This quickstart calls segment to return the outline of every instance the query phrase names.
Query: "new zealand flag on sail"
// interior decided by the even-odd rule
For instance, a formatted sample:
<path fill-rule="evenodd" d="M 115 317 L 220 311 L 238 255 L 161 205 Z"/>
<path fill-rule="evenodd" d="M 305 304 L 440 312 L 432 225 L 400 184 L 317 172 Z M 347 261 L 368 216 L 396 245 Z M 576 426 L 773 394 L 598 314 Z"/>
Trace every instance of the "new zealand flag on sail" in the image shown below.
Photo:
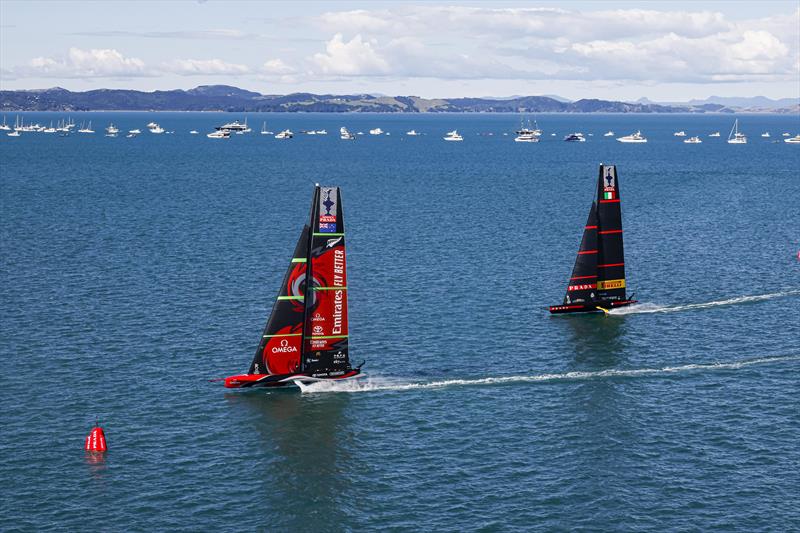
<path fill-rule="evenodd" d="M 319 231 L 322 233 L 335 233 L 337 224 L 336 214 L 337 210 L 337 203 L 336 188 L 322 188 L 320 192 L 319 221 Z"/>

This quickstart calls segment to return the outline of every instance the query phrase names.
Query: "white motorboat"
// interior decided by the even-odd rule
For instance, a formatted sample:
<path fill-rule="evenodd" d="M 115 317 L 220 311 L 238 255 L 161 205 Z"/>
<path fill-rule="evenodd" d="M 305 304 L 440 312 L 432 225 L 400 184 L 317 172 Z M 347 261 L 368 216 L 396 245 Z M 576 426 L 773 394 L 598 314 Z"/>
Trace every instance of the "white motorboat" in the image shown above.
<path fill-rule="evenodd" d="M 738 119 L 736 119 L 733 127 L 731 131 L 727 140 L 727 143 L 732 144 L 746 144 L 747 140 L 746 136 L 742 133 L 738 131 Z"/>
<path fill-rule="evenodd" d="M 213 139 L 226 139 L 230 138 L 231 132 L 226 130 L 217 130 L 215 131 L 207 134 L 207 137 Z"/>
<path fill-rule="evenodd" d="M 149 129 L 155 128 L 160 126 L 158 124 L 154 122 L 149 122 L 146 127 Z"/>
<path fill-rule="evenodd" d="M 702 141 L 698 136 L 694 136 L 683 140 L 683 143 L 690 144 L 697 144 L 702 143 Z"/>
<path fill-rule="evenodd" d="M 151 123 L 147 125 L 149 130 L 151 134 L 163 134 L 165 131 L 161 126 L 156 123 Z"/>
<path fill-rule="evenodd" d="M 527 131 L 523 133 L 520 133 L 515 137 L 514 142 L 527 143 L 535 143 L 539 142 L 539 138 L 535 134 L 533 131 Z"/>
<path fill-rule="evenodd" d="M 105 129 L 106 133 L 110 135 L 115 135 L 119 133 L 119 129 L 112 124 L 114 123 L 110 123 L 110 125 L 106 128 Z"/>
<path fill-rule="evenodd" d="M 457 130 L 453 130 L 453 131 L 447 133 L 443 139 L 446 141 L 456 142 L 461 141 L 463 141 L 463 137 L 459 134 L 458 134 Z"/>
<path fill-rule="evenodd" d="M 613 131 L 610 130 L 604 134 L 604 137 L 613 137 L 615 135 Z"/>
<path fill-rule="evenodd" d="M 318 135 L 326 135 L 329 133 L 324 129 L 320 130 L 317 130 L 316 133 Z"/>
<path fill-rule="evenodd" d="M 189 134 L 190 133 L 192 135 L 197 135 L 199 132 L 196 130 L 190 130 Z"/>
<path fill-rule="evenodd" d="M 141 130 L 137 128 L 138 129 L 133 129 L 128 131 L 128 133 L 133 135 L 137 135 L 141 133 Z"/>
<path fill-rule="evenodd" d="M 684 137 L 686 136 L 686 132 L 682 130 L 680 131 L 674 132 L 673 135 L 677 137 Z"/>
<path fill-rule="evenodd" d="M 781 136 L 786 137 L 790 137 L 790 133 L 786 132 L 785 132 L 781 134 L 783 135 Z"/>
<path fill-rule="evenodd" d="M 348 131 L 345 127 L 341 127 L 340 130 L 340 139 L 343 140 L 354 140 L 356 139 L 355 135 L 354 135 Z"/>
<path fill-rule="evenodd" d="M 770 138 L 771 136 L 769 132 L 765 132 L 761 134 L 762 139 L 763 138 Z"/>
<path fill-rule="evenodd" d="M 798 135 L 784 139 L 784 142 L 787 143 L 796 144 L 800 144 L 800 134 L 798 134 Z"/>
<path fill-rule="evenodd" d="M 14 137 L 19 137 L 21 136 L 21 132 L 19 130 L 15 130 L 8 133 L 7 132 L 7 136 Z"/>
<path fill-rule="evenodd" d="M 379 128 L 370 129 L 369 131 L 370 135 L 381 135 L 384 133 L 382 129 L 378 127 Z"/>
<path fill-rule="evenodd" d="M 709 137 L 719 137 L 721 136 L 720 132 L 714 132 L 710 134 L 709 133 Z"/>
<path fill-rule="evenodd" d="M 407 132 L 406 133 L 407 136 L 419 136 L 420 134 L 413 129 Z"/>
<path fill-rule="evenodd" d="M 292 130 L 287 129 L 280 132 L 274 136 L 274 138 L 283 140 L 284 139 L 289 139 L 293 138 L 293 132 L 290 131 Z"/>
<path fill-rule="evenodd" d="M 576 132 L 568 135 L 564 137 L 564 141 L 569 142 L 584 142 L 587 140 L 581 132 Z"/>
<path fill-rule="evenodd" d="M 639 130 L 633 134 L 617 138 L 616 140 L 623 143 L 646 143 L 648 139 L 644 138 Z"/>

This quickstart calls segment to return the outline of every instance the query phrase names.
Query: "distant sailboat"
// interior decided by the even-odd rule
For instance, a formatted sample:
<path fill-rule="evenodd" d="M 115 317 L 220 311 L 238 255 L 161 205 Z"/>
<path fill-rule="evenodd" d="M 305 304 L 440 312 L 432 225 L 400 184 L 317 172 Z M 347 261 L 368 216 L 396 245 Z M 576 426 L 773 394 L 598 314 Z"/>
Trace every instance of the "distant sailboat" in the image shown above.
<path fill-rule="evenodd" d="M 314 192 L 309 223 L 304 226 L 254 357 L 247 373 L 224 378 L 224 383 L 227 388 L 272 387 L 352 378 L 360 375 L 360 366 L 353 368 L 349 362 L 345 236 L 341 193 L 339 187 L 322 187 L 316 185 Z"/>
<path fill-rule="evenodd" d="M 606 312 L 610 309 L 628 305 L 637 302 L 626 297 L 626 281 L 625 277 L 623 235 L 618 178 L 615 165 L 600 165 L 595 198 L 591 206 L 578 253 L 568 285 L 563 304 L 549 307 L 549 311 L 554 314 L 585 312 Z"/>
<path fill-rule="evenodd" d="M 727 143 L 732 144 L 746 144 L 747 140 L 746 136 L 742 133 L 738 131 L 738 119 L 736 119 L 733 127 L 730 133 L 728 138 Z"/>

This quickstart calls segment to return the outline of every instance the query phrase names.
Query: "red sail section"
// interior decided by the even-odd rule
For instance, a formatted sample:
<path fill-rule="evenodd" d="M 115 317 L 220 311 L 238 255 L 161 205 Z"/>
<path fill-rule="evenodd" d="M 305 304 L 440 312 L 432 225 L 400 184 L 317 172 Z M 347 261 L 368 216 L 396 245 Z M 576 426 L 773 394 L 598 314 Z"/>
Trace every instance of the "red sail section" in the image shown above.
<path fill-rule="evenodd" d="M 313 281 L 312 288 L 313 300 L 307 303 L 306 315 L 303 370 L 316 376 L 334 376 L 342 374 L 349 370 L 347 300 L 347 284 L 345 238 L 342 204 L 340 190 L 335 187 L 319 187 L 314 217 L 309 258 L 309 267 Z"/>
<path fill-rule="evenodd" d="M 302 343 L 303 339 L 304 302 L 306 275 L 309 226 L 305 226 L 297 243 L 293 257 L 282 284 L 248 373 L 253 374 L 283 374 L 297 371 L 301 364 Z"/>

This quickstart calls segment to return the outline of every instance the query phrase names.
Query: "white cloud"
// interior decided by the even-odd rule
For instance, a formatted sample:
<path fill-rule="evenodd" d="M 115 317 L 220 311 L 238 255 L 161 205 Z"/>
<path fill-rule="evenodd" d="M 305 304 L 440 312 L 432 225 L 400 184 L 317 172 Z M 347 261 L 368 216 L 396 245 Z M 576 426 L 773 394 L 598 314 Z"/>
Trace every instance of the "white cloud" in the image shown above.
<path fill-rule="evenodd" d="M 29 76 L 44 77 L 69 78 L 122 77 L 147 76 L 154 74 L 146 68 L 142 60 L 135 58 L 127 58 L 115 49 L 93 49 L 87 50 L 71 47 L 66 56 L 61 58 L 43 57 L 37 57 L 31 60 L 27 65 L 13 69 L 16 75 L 23 77 Z"/>
<path fill-rule="evenodd" d="M 313 58 L 313 64 L 324 74 L 329 75 L 356 76 L 384 74 L 390 73 L 390 67 L 386 60 L 375 50 L 375 41 L 364 41 L 360 34 L 345 42 L 341 33 L 337 33 L 326 44 L 326 52 L 315 54 Z"/>
<path fill-rule="evenodd" d="M 220 59 L 199 60 L 195 59 L 179 59 L 161 64 L 161 70 L 167 72 L 184 76 L 207 75 L 214 76 L 219 75 L 234 76 L 248 74 L 251 70 L 245 65 L 226 62 Z"/>
<path fill-rule="evenodd" d="M 263 63 L 261 70 L 264 74 L 269 75 L 287 75 L 292 74 L 296 72 L 296 70 L 285 63 L 280 59 L 272 59 Z"/>

